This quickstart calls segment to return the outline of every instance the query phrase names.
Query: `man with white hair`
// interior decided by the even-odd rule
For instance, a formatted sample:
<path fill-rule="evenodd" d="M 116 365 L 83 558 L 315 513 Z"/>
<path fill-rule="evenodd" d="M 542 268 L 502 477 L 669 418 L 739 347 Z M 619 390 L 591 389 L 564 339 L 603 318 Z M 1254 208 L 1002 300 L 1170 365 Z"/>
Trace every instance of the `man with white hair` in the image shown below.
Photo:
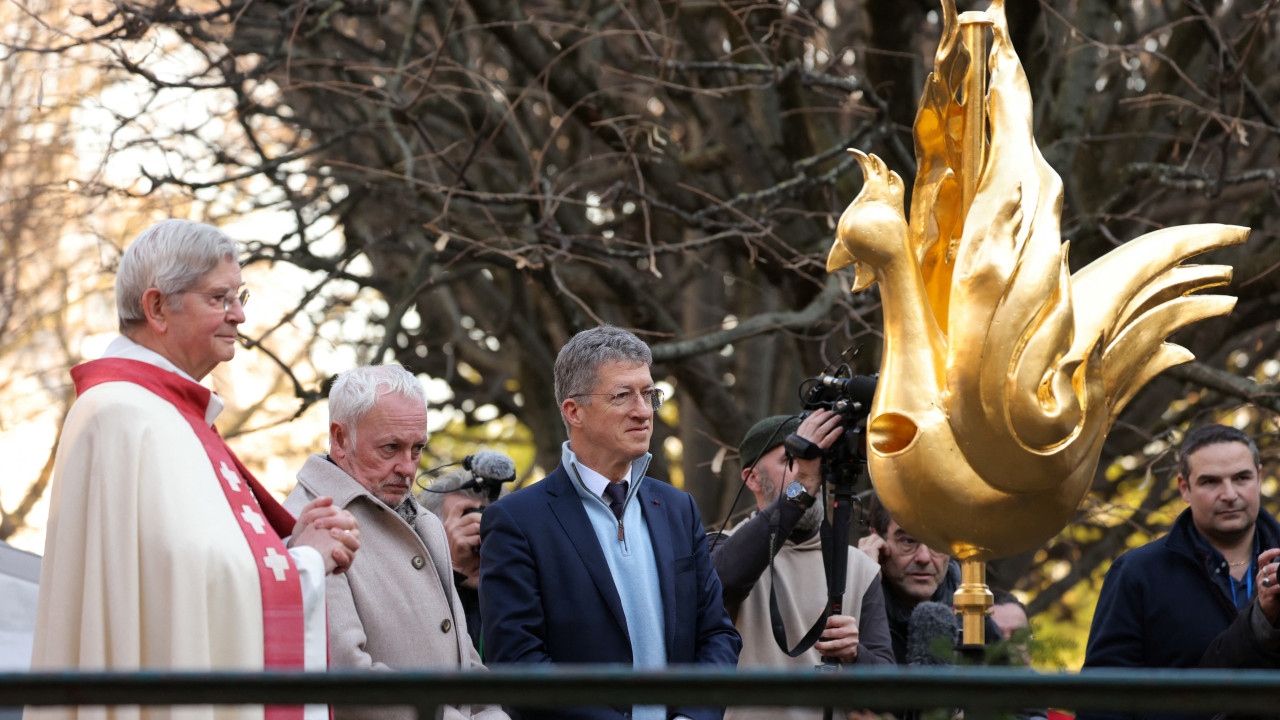
<path fill-rule="evenodd" d="M 34 669 L 130 670 L 153 669 L 211 670 L 324 669 L 326 665 L 324 577 L 347 570 L 359 545 L 356 519 L 322 496 L 300 508 L 297 521 L 247 471 L 212 426 L 224 403 L 199 382 L 220 363 L 232 359 L 246 300 L 235 243 L 213 226 L 171 219 L 145 230 L 125 251 L 115 280 L 120 335 L 101 358 L 71 370 L 78 397 L 65 420 L 55 462 L 32 665 Z M 149 708 L 148 718 L 233 719 L 327 717 L 326 706 Z M 86 716 L 130 719 L 141 714 L 137 707 L 86 708 Z M 31 709 L 30 717 L 75 717 L 80 709 Z"/>
<path fill-rule="evenodd" d="M 331 496 L 335 505 L 353 514 L 361 523 L 362 561 L 347 574 L 331 577 L 327 585 L 331 662 L 335 668 L 388 669 L 430 668 L 445 669 L 484 669 L 467 632 L 466 616 L 454 586 L 448 543 L 442 523 L 416 501 L 411 492 L 427 437 L 427 401 L 422 383 L 403 366 L 364 366 L 340 374 L 329 392 L 330 454 L 310 456 L 298 474 L 298 482 L 284 506 L 298 509 L 319 496 Z M 334 707 L 334 720 L 365 718 L 412 720 L 416 715 L 410 707 Z M 496 706 L 443 707 L 441 717 L 504 720 L 507 716 Z"/>

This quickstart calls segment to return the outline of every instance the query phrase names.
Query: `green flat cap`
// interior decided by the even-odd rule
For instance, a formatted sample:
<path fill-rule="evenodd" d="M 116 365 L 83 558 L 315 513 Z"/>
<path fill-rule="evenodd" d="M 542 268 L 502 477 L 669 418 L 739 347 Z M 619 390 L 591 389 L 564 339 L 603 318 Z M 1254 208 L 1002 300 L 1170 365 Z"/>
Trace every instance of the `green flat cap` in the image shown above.
<path fill-rule="evenodd" d="M 787 436 L 796 431 L 800 424 L 800 417 L 793 415 L 776 415 L 764 419 L 755 424 L 745 435 L 739 446 L 740 459 L 743 467 L 749 467 L 759 456 L 784 443 Z"/>

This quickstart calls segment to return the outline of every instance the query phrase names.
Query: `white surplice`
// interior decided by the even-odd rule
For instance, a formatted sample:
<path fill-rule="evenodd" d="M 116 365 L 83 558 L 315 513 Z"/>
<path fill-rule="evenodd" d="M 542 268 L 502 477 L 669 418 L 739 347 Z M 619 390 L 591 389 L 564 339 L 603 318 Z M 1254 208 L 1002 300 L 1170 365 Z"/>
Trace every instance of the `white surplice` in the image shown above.
<path fill-rule="evenodd" d="M 32 670 L 262 670 L 264 653 L 262 600 L 257 564 L 198 437 L 175 407 L 148 390 L 129 382 L 107 382 L 84 391 L 69 411 L 58 446 L 53 478 L 32 665 Z M 299 573 L 303 600 L 306 670 L 326 669 L 325 576 L 323 559 L 313 548 L 289 549 Z M 264 717 L 261 706 L 187 706 L 183 707 L 27 709 L 27 718 L 180 718 L 184 720 L 254 720 Z M 143 361 L 192 380 L 161 356 L 121 336 L 111 344 L 105 356 Z M 224 404 L 212 394 L 205 419 L 211 425 Z M 326 706 L 307 706 L 306 718 L 327 719 Z"/>

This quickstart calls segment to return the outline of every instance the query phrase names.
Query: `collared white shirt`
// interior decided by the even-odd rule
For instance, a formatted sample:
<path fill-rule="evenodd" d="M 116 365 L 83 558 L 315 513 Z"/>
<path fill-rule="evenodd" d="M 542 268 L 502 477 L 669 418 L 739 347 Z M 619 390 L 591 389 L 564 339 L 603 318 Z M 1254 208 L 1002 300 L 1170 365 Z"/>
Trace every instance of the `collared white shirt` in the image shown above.
<path fill-rule="evenodd" d="M 613 482 L 601 474 L 577 461 L 574 465 L 578 471 L 581 481 L 586 488 L 597 497 L 604 497 L 605 488 Z M 632 465 L 629 463 L 624 474 L 624 478 L 631 478 Z"/>

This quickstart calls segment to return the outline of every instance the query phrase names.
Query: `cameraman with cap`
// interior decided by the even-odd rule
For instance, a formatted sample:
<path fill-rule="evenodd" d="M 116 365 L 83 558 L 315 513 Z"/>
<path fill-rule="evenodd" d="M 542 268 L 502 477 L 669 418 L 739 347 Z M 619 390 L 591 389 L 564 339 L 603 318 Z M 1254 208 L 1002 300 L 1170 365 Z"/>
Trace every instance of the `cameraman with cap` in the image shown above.
<path fill-rule="evenodd" d="M 818 499 L 821 489 L 821 458 L 794 460 L 787 457 L 783 441 L 793 432 L 826 451 L 843 435 L 839 414 L 817 408 L 802 423 L 797 416 L 778 415 L 764 419 L 750 429 L 739 446 L 744 484 L 755 494 L 758 511 L 735 528 L 711 540 L 713 562 L 722 582 L 725 605 L 744 640 L 738 666 L 815 667 L 827 657 L 844 664 L 892 664 L 894 660 L 876 564 L 855 548 L 849 546 L 844 606 L 854 612 L 829 617 L 821 639 L 811 648 L 793 659 L 777 646 L 771 629 L 769 555 L 770 519 L 777 514 L 779 537 L 785 538 L 773 559 L 777 585 L 777 604 L 790 644 L 803 637 L 827 605 L 828 595 L 819 528 L 824 516 L 824 506 Z M 821 708 L 769 708 L 733 707 L 724 716 L 729 718 L 821 718 Z"/>
<path fill-rule="evenodd" d="M 491 503 L 490 494 L 485 487 L 476 485 L 478 480 L 482 483 L 488 481 L 480 479 L 470 470 L 456 470 L 440 477 L 417 495 L 418 501 L 443 522 L 449 546 L 455 586 L 464 609 L 473 645 L 483 658 L 483 640 L 478 590 L 481 542 L 480 531 L 481 513 Z M 506 494 L 508 486 L 502 485 L 502 494 Z"/>

